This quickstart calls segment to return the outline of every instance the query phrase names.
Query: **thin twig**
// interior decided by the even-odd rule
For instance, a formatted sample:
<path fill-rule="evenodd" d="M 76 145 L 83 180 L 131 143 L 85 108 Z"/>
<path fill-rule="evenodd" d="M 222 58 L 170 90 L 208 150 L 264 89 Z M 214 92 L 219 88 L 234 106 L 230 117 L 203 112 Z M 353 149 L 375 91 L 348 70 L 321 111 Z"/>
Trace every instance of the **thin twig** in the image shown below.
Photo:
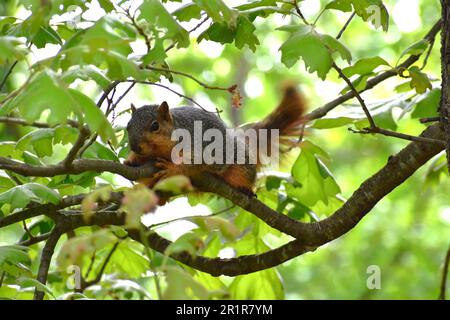
<path fill-rule="evenodd" d="M 202 21 L 192 28 L 193 29 L 188 30 L 188 33 L 192 33 L 193 32 L 199 28 L 206 22 L 209 20 L 209 16 L 206 16 Z M 177 42 L 172 42 L 165 50 L 165 52 L 167 52 L 172 49 L 176 46 Z"/>
<path fill-rule="evenodd" d="M 371 128 L 376 128 L 376 125 L 370 113 L 370 112 L 363 99 L 351 81 L 336 64 L 336 63 L 333 62 L 332 67 L 337 71 L 339 75 L 347 84 L 361 105 L 366 116 L 369 122 Z"/>
<path fill-rule="evenodd" d="M 333 61 L 333 68 L 337 71 L 339 75 L 347 84 L 356 97 L 365 113 L 370 125 L 370 127 L 364 129 L 359 131 L 349 129 L 356 133 L 365 133 L 363 134 L 371 133 L 375 133 L 407 140 L 412 141 L 431 143 L 443 144 L 443 141 L 428 138 L 413 136 L 405 134 L 383 129 L 378 127 L 373 119 L 367 106 L 357 90 L 353 85 L 351 81 Z"/>
<path fill-rule="evenodd" d="M 18 245 L 23 246 L 30 246 L 37 243 L 44 241 L 48 239 L 51 233 L 52 232 L 49 232 L 44 234 L 35 236 L 34 237 L 18 243 Z"/>
<path fill-rule="evenodd" d="M 104 91 L 102 95 L 96 104 L 98 108 L 102 108 L 101 107 L 104 101 L 112 90 L 122 81 L 117 80 L 113 82 L 104 90 Z"/>
<path fill-rule="evenodd" d="M 91 256 L 90 261 L 90 265 L 89 263 L 88 269 L 87 269 L 85 274 L 84 277 L 86 279 L 88 278 L 93 267 L 96 257 L 96 252 L 97 252 L 95 249 Z"/>
<path fill-rule="evenodd" d="M 30 239 L 30 240 L 34 239 L 34 236 L 30 231 L 27 226 L 26 221 L 27 220 L 22 220 L 22 224 L 25 231 L 28 235 Z"/>
<path fill-rule="evenodd" d="M 63 161 L 63 165 L 67 167 L 70 167 L 75 159 L 78 153 L 83 146 L 86 139 L 89 135 L 90 132 L 84 127 L 80 127 L 79 130 L 79 134 L 77 139 L 73 145 L 65 159 Z"/>
<path fill-rule="evenodd" d="M 427 123 L 440 121 L 440 116 L 437 116 L 435 117 L 421 118 L 420 121 L 422 123 Z"/>
<path fill-rule="evenodd" d="M 98 283 L 101 279 L 108 263 L 121 241 L 117 241 L 109 252 L 99 270 L 96 276 L 93 280 L 89 281 L 82 281 L 81 288 L 76 291 L 82 292 L 88 287 Z"/>
<path fill-rule="evenodd" d="M 312 111 L 305 115 L 305 120 L 310 121 L 324 117 L 328 113 L 335 108 L 339 106 L 345 102 L 355 97 L 354 92 L 350 91 L 343 95 L 342 95 L 320 107 Z M 390 78 L 398 75 L 398 71 L 396 69 L 392 69 L 384 72 L 368 80 L 366 86 L 359 93 L 369 90 L 376 86 L 382 82 Z M 424 39 L 431 42 L 441 30 L 442 20 L 438 20 L 423 38 Z M 411 56 L 398 67 L 403 68 L 407 68 L 417 61 L 420 57 L 420 54 Z"/>
<path fill-rule="evenodd" d="M 131 89 L 135 86 L 136 82 L 132 82 L 131 84 L 125 91 L 116 101 L 113 105 L 111 109 L 106 111 L 106 116 L 108 116 L 117 106 L 124 97 L 129 93 Z"/>
<path fill-rule="evenodd" d="M 309 25 L 309 22 L 307 21 L 302 13 L 297 0 L 293 0 L 291 4 L 294 6 L 295 10 L 296 11 L 298 15 L 301 19 L 306 25 Z"/>
<path fill-rule="evenodd" d="M 142 81 L 130 80 L 125 81 L 128 82 L 143 84 L 157 86 L 165 89 L 191 102 L 196 105 L 203 110 L 207 112 L 215 113 L 219 113 L 222 112 L 218 110 L 214 111 L 210 111 L 206 109 L 196 101 L 193 99 L 189 97 L 174 90 L 169 87 L 162 84 L 148 81 Z"/>
<path fill-rule="evenodd" d="M 230 92 L 229 91 L 235 86 L 226 87 L 212 86 L 205 83 L 200 80 L 199 80 L 190 74 L 181 71 L 177 71 L 167 68 L 163 68 L 150 66 L 146 66 L 145 68 L 151 70 L 161 72 L 168 72 L 174 74 L 180 75 L 188 78 L 196 82 L 200 85 L 207 89 L 214 90 L 221 90 Z"/>
<path fill-rule="evenodd" d="M 432 50 L 435 42 L 435 38 L 434 38 L 432 39 L 431 40 L 429 46 L 421 68 L 419 69 L 422 70 L 426 67 L 426 66 Z"/>
<path fill-rule="evenodd" d="M 351 128 L 347 129 L 350 131 L 354 133 L 367 134 L 379 134 L 387 136 L 399 138 L 404 140 L 420 142 L 427 143 L 433 143 L 441 145 L 443 145 L 445 141 L 430 138 L 415 136 L 405 134 L 380 128 L 378 127 L 371 128 L 369 127 L 370 128 L 365 128 L 361 130 L 355 130 Z"/>
<path fill-rule="evenodd" d="M 177 218 L 171 220 L 165 221 L 158 223 L 153 224 L 147 227 L 150 229 L 157 228 L 164 225 L 179 221 L 195 218 L 204 218 L 216 216 L 224 213 L 227 212 L 237 206 L 235 205 L 233 205 L 229 207 L 210 214 L 208 215 L 199 215 L 189 216 Z"/>
<path fill-rule="evenodd" d="M 339 40 L 343 34 L 354 17 L 356 13 L 355 10 L 348 19 L 336 37 L 337 40 Z"/>
<path fill-rule="evenodd" d="M 0 279 L 0 288 L 2 287 L 3 283 L 6 273 L 4 270 L 1 274 Z"/>
<path fill-rule="evenodd" d="M 84 153 L 96 140 L 98 136 L 98 134 L 94 134 L 89 140 L 88 142 L 83 145 L 80 149 L 78 153 L 78 158 L 81 158 Z"/>
<path fill-rule="evenodd" d="M 133 12 L 135 13 L 133 14 L 130 13 L 130 8 L 126 8 L 128 9 L 124 9 L 126 15 L 129 19 L 140 35 L 144 38 L 146 44 L 147 50 L 147 54 L 151 49 L 151 45 L 149 36 L 145 33 L 145 32 L 138 24 L 136 20 L 136 15 L 137 11 Z"/>
<path fill-rule="evenodd" d="M 10 67 L 6 73 L 6 74 L 1 83 L 0 84 L 0 91 L 1 91 L 4 85 L 5 85 L 8 78 L 12 72 L 15 66 L 17 65 L 18 61 L 17 59 Z"/>

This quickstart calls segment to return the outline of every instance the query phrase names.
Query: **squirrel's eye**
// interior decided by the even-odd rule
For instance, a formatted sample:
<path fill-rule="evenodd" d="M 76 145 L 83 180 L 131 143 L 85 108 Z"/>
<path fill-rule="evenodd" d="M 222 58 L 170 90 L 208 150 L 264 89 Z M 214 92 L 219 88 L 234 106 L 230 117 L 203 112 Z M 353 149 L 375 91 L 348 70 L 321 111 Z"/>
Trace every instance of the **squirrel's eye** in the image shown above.
<path fill-rule="evenodd" d="M 151 131 L 157 131 L 159 128 L 159 124 L 157 120 L 156 120 L 152 122 L 151 127 Z"/>

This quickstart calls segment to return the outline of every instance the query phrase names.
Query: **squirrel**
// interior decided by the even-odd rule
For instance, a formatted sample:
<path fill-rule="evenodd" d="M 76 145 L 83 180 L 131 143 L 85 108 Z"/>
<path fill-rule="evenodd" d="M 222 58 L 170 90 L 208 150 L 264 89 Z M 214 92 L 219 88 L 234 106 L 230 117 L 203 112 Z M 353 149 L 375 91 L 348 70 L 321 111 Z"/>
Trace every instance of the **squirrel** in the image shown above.
<path fill-rule="evenodd" d="M 203 162 L 199 164 L 195 162 L 185 163 L 174 163 L 172 155 L 173 151 L 180 139 L 171 140 L 174 129 L 185 129 L 190 135 L 194 135 L 194 123 L 200 120 L 203 132 L 209 129 L 215 129 L 225 136 L 230 137 L 230 131 L 225 124 L 217 115 L 201 109 L 190 107 L 180 107 L 169 109 L 167 102 L 163 102 L 159 105 L 148 105 L 138 108 L 131 106 L 132 115 L 127 127 L 128 139 L 130 151 L 125 164 L 131 166 L 139 166 L 144 165 L 150 161 L 155 161 L 154 165 L 161 170 L 150 177 L 141 179 L 138 181 L 152 188 L 160 179 L 176 175 L 184 175 L 191 178 L 200 173 L 208 172 L 221 178 L 232 187 L 237 189 L 249 195 L 254 195 L 253 190 L 256 180 L 257 171 L 262 166 L 260 157 L 256 154 L 256 161 L 250 163 L 251 150 L 249 150 L 247 141 L 231 133 L 234 144 L 234 156 L 241 150 L 245 150 L 245 160 L 244 164 L 224 162 L 207 164 Z M 245 129 L 254 129 L 258 134 L 261 129 L 266 129 L 270 136 L 271 129 L 278 129 L 280 145 L 268 145 L 269 153 L 273 147 L 287 147 L 291 141 L 287 138 L 300 134 L 299 124 L 304 123 L 305 101 L 303 96 L 293 84 L 285 87 L 283 98 L 276 109 L 261 121 L 244 126 Z M 194 160 L 194 153 L 183 150 L 179 155 L 190 160 Z M 202 140 L 200 152 L 206 148 L 207 143 Z M 226 149 L 222 147 L 220 156 L 226 157 Z M 261 141 L 258 140 L 256 149 L 259 150 Z M 195 142 L 192 138 L 191 143 Z"/>

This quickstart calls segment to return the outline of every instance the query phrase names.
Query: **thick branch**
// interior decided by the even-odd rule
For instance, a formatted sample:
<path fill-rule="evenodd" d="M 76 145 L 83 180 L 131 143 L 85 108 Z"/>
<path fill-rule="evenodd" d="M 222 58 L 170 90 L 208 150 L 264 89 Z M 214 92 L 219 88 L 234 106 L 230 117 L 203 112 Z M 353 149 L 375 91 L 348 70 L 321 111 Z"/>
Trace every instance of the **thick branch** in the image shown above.
<path fill-rule="evenodd" d="M 336 214 L 322 221 L 307 224 L 292 219 L 271 209 L 258 200 L 250 197 L 243 193 L 230 187 L 220 179 L 214 176 L 206 175 L 200 175 L 192 178 L 193 184 L 202 191 L 215 193 L 230 200 L 234 203 L 254 214 L 271 226 L 300 240 L 305 244 L 312 245 L 320 244 L 334 239 L 351 229 L 379 200 L 401 183 L 433 156 L 444 148 L 438 144 L 428 144 L 421 142 L 412 142 L 397 155 L 392 157 L 385 167 L 362 185 L 354 195 L 353 201 L 358 202 L 351 208 L 350 215 L 348 210 L 342 213 L 338 210 Z M 83 159 L 74 161 L 71 169 L 60 165 L 41 167 L 24 164 L 5 158 L 0 158 L 0 169 L 6 169 L 23 175 L 34 176 L 52 176 L 60 174 L 77 173 L 88 171 L 102 172 L 107 171 L 119 174 L 131 180 L 135 180 L 152 175 L 156 170 L 150 164 L 144 168 L 129 167 L 112 161 Z M 420 137 L 442 139 L 442 132 L 438 125 L 433 125 L 424 131 Z M 348 206 L 347 202 L 344 207 Z"/>
<path fill-rule="evenodd" d="M 307 224 L 293 220 L 272 210 L 256 199 L 250 198 L 233 189 L 213 178 L 192 181 L 196 186 L 203 190 L 214 191 L 218 194 L 231 200 L 236 204 L 253 213 L 270 225 L 297 238 L 293 241 L 276 249 L 257 255 L 248 255 L 230 259 L 209 258 L 191 255 L 185 252 L 173 254 L 171 257 L 198 270 L 206 272 L 216 276 L 221 274 L 231 276 L 254 272 L 272 267 L 316 248 L 343 235 L 354 227 L 376 204 L 380 200 L 409 177 L 428 160 L 441 151 L 443 147 L 416 142 L 412 142 L 398 154 L 391 157 L 385 167 L 364 182 L 340 209 L 328 218 L 318 222 Z M 92 216 L 91 221 L 86 222 L 81 215 L 67 215 L 63 223 L 66 228 L 73 229 L 87 225 L 123 225 L 125 218 L 122 214 L 113 214 L 100 212 Z M 130 237 L 143 243 L 147 243 L 154 250 L 164 253 L 171 242 L 152 232 L 148 234 L 147 239 L 141 239 L 141 233 L 134 230 L 129 230 Z M 433 125 L 424 131 L 421 136 L 438 139 L 442 137 L 442 132 L 438 125 Z"/>
<path fill-rule="evenodd" d="M 442 41 L 441 54 L 442 90 L 440 105 L 439 108 L 441 120 L 445 133 L 448 169 L 450 173 L 450 86 L 450 16 L 450 0 L 441 0 L 442 10 L 442 16 L 443 24 L 442 22 L 441 43 Z"/>

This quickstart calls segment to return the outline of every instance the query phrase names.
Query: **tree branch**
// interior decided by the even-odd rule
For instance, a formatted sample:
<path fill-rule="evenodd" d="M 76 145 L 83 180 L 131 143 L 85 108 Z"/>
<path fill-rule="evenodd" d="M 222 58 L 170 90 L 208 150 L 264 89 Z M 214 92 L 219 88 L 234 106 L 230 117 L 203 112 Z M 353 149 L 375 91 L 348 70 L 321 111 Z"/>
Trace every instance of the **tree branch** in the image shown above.
<path fill-rule="evenodd" d="M 59 226 L 55 226 L 48 239 L 44 247 L 41 255 L 39 268 L 38 271 L 37 280 L 41 283 L 45 285 L 47 281 L 48 273 L 51 261 L 54 251 L 56 245 L 58 241 L 62 234 L 62 233 L 58 227 Z M 36 288 L 34 295 L 34 300 L 43 300 L 44 296 L 44 292 L 40 291 Z"/>
<path fill-rule="evenodd" d="M 105 269 L 115 251 L 120 243 L 120 241 L 117 241 L 109 252 L 102 264 L 99 271 L 94 279 L 89 281 L 85 281 L 83 278 L 80 289 L 77 291 L 82 292 L 88 287 L 98 283 L 100 281 Z"/>
<path fill-rule="evenodd" d="M 440 120 L 443 126 L 445 133 L 447 160 L 448 169 L 450 173 L 450 88 L 449 90 L 450 82 L 450 0 L 441 0 L 442 12 L 442 21 L 443 19 L 441 35 L 441 62 L 442 84 L 441 97 L 439 109 L 441 119 Z"/>
<path fill-rule="evenodd" d="M 297 239 L 276 249 L 261 254 L 243 256 L 231 259 L 208 258 L 199 256 L 192 256 L 186 252 L 174 253 L 171 257 L 198 270 L 217 276 L 221 274 L 231 276 L 253 272 L 272 267 L 312 250 L 343 235 L 353 228 L 381 199 L 402 183 L 427 161 L 442 150 L 441 146 L 417 142 L 412 142 L 396 155 L 390 157 L 385 167 L 364 182 L 360 186 L 342 207 L 329 217 L 321 221 L 310 223 L 302 223 L 294 220 L 271 209 L 256 199 L 247 196 L 231 188 L 219 179 L 212 177 L 193 180 L 193 184 L 201 190 L 215 193 L 232 201 L 260 218 L 273 227 L 293 236 Z M 123 225 L 126 217 L 123 213 L 112 214 L 108 212 L 97 212 L 88 223 L 80 214 L 63 215 L 60 223 L 64 228 L 73 229 L 88 225 Z M 129 230 L 130 237 L 143 243 L 147 243 L 154 250 L 164 253 L 170 242 L 153 232 L 149 233 L 146 240 L 141 238 L 142 233 L 137 230 Z M 444 134 L 437 123 L 426 129 L 421 136 L 436 139 L 440 139 Z"/>
<path fill-rule="evenodd" d="M 332 216 L 322 221 L 311 223 L 301 223 L 271 209 L 258 200 L 250 197 L 243 193 L 230 187 L 220 179 L 212 175 L 205 174 L 192 178 L 192 184 L 202 191 L 215 193 L 230 200 L 235 204 L 251 212 L 271 226 L 302 241 L 304 244 L 313 245 L 334 239 L 342 231 L 346 232 L 352 228 L 368 211 L 364 211 L 361 215 L 363 208 L 369 210 L 386 194 L 400 184 L 416 170 L 432 157 L 441 151 L 443 147 L 437 144 L 426 144 L 422 142 L 412 142 L 396 156 L 393 156 L 386 166 L 369 180 L 368 185 L 362 184 L 363 190 L 354 194 L 359 203 L 353 208 L 352 215 L 336 213 L 338 217 Z M 137 180 L 141 178 L 148 177 L 158 171 L 150 163 L 144 167 L 129 167 L 112 161 L 84 159 L 74 161 L 71 168 L 67 168 L 61 165 L 42 167 L 24 164 L 5 158 L 0 157 L 0 169 L 6 169 L 27 176 L 52 176 L 70 173 L 78 173 L 89 171 L 102 172 L 106 171 L 119 174 L 131 180 Z M 437 124 L 426 129 L 421 137 L 436 139 L 442 139 L 442 132 Z M 375 202 L 371 201 L 373 197 L 377 198 Z M 379 185 L 374 185 L 375 181 Z"/>
<path fill-rule="evenodd" d="M 355 97 L 355 92 L 350 91 L 345 94 L 329 102 L 323 106 L 316 109 L 305 115 L 305 118 L 311 121 L 317 119 L 324 117 L 327 113 L 343 103 Z M 370 89 L 387 79 L 397 75 L 398 73 L 397 69 L 393 69 L 382 73 L 375 77 L 367 81 L 366 87 L 359 92 L 361 93 Z M 430 30 L 423 39 L 424 39 L 430 42 L 434 40 L 437 34 L 441 29 L 442 23 L 440 19 Z M 420 59 L 420 54 L 411 56 L 397 67 L 399 70 L 407 68 Z"/>

